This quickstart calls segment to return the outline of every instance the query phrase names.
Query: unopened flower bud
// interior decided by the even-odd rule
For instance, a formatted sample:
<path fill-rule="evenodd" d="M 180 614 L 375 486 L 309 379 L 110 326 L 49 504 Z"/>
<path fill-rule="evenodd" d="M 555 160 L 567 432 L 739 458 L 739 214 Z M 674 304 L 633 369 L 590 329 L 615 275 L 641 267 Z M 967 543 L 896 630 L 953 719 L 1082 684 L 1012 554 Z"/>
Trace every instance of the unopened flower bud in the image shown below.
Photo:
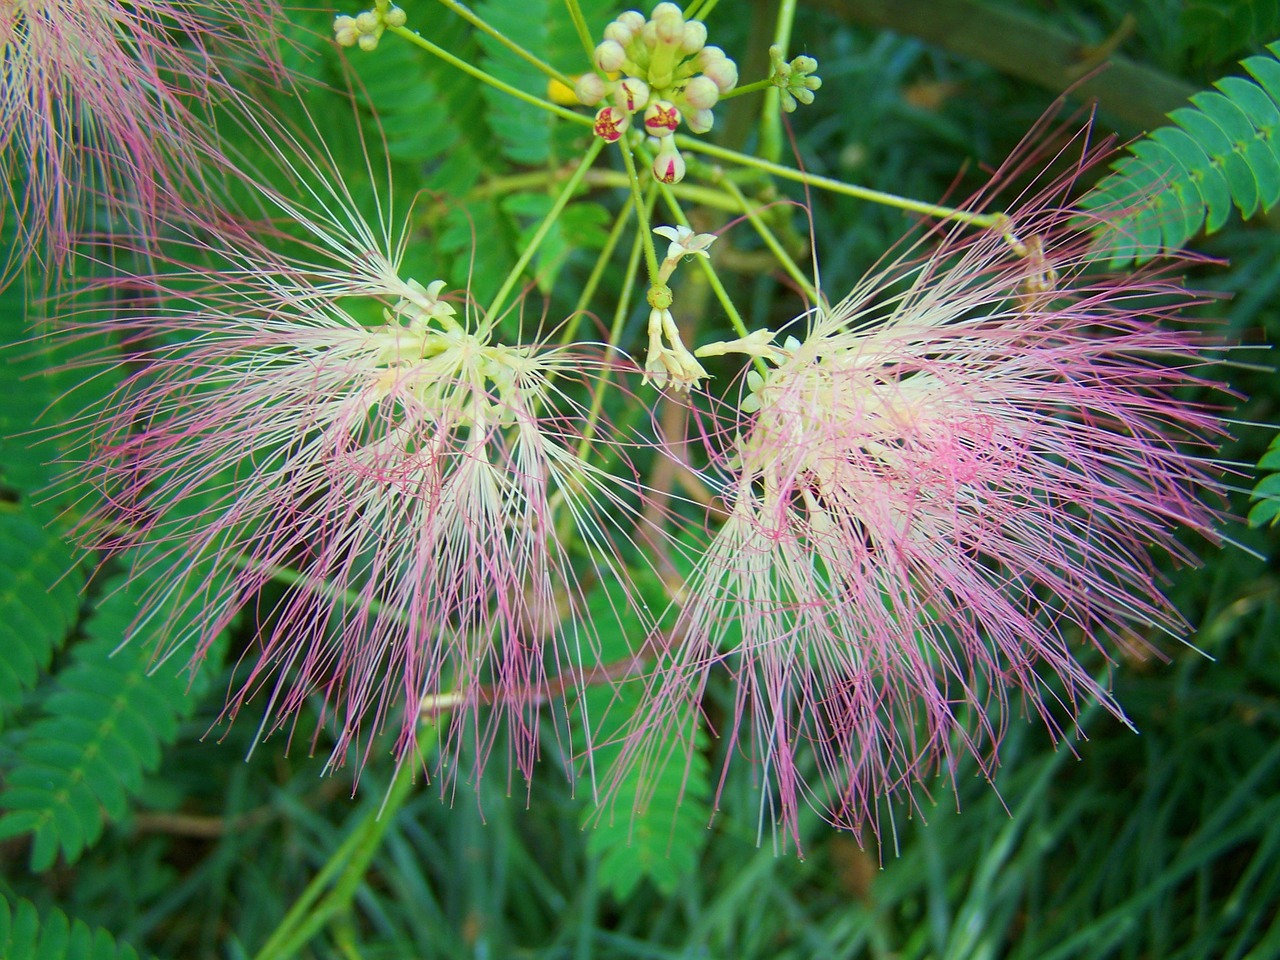
<path fill-rule="evenodd" d="M 816 59 L 805 55 L 801 55 L 794 58 L 791 62 L 791 67 L 795 72 L 806 75 L 815 72 L 818 66 Z"/>
<path fill-rule="evenodd" d="M 608 86 L 605 81 L 593 72 L 582 75 L 576 82 L 574 90 L 575 96 L 580 103 L 589 106 L 595 105 L 608 94 Z"/>
<path fill-rule="evenodd" d="M 702 134 L 707 132 L 713 127 L 714 121 L 714 114 L 712 110 L 708 109 L 700 109 L 684 117 L 685 122 L 691 132 L 698 134 Z"/>
<path fill-rule="evenodd" d="M 355 25 L 358 31 L 363 34 L 373 34 L 377 29 L 380 23 L 378 15 L 372 11 L 365 11 L 356 16 L 355 21 Z"/>
<path fill-rule="evenodd" d="M 344 47 L 354 46 L 358 40 L 359 32 L 353 17 L 345 15 L 335 16 L 334 23 L 335 40 L 338 44 Z"/>
<path fill-rule="evenodd" d="M 619 82 L 614 97 L 614 102 L 622 109 L 628 113 L 633 113 L 645 107 L 650 97 L 650 90 L 648 85 L 639 79 L 628 77 Z"/>
<path fill-rule="evenodd" d="M 691 56 L 698 53 L 705 45 L 707 38 L 707 30 L 704 23 L 695 20 L 685 22 L 683 35 L 680 45 L 680 53 Z"/>
<path fill-rule="evenodd" d="M 606 27 L 603 34 L 604 38 L 618 43 L 624 48 L 631 43 L 638 31 L 634 29 L 629 25 L 618 20 L 609 23 Z"/>
<path fill-rule="evenodd" d="M 383 16 L 383 20 L 386 25 L 390 27 L 398 27 L 403 26 L 407 21 L 407 14 L 403 9 L 396 6 L 390 6 Z"/>
<path fill-rule="evenodd" d="M 641 12 L 634 10 L 628 10 L 619 15 L 614 22 L 619 23 L 631 31 L 632 37 L 636 36 L 642 31 L 647 19 Z"/>
<path fill-rule="evenodd" d="M 688 82 L 683 92 L 686 103 L 695 110 L 711 109 L 719 99 L 720 91 L 716 83 L 709 77 L 703 75 L 694 78 Z"/>
<path fill-rule="evenodd" d="M 367 52 L 371 52 L 377 48 L 379 40 L 377 33 L 368 33 L 359 35 L 357 43 L 361 50 Z"/>
<path fill-rule="evenodd" d="M 651 20 L 654 25 L 656 39 L 661 43 L 668 46 L 675 46 L 682 43 L 684 32 L 684 22 L 682 12 L 678 6 L 673 3 L 660 3 L 654 9 Z"/>
<path fill-rule="evenodd" d="M 681 119 L 680 113 L 674 105 L 667 101 L 660 100 L 653 103 L 645 110 L 644 123 L 646 132 L 651 136 L 658 138 L 670 137 L 678 127 Z"/>
<path fill-rule="evenodd" d="M 595 134 L 609 143 L 617 142 L 629 125 L 629 115 L 615 106 L 606 106 L 597 113 L 593 128 Z"/>
<path fill-rule="evenodd" d="M 617 41 L 607 40 L 599 44 L 594 51 L 595 64 L 605 73 L 620 71 L 626 59 L 625 49 Z"/>
<path fill-rule="evenodd" d="M 703 47 L 696 56 L 695 62 L 701 70 L 705 71 L 707 67 L 714 63 L 727 59 L 727 56 L 722 48 L 713 45 Z"/>
<path fill-rule="evenodd" d="M 656 178 L 661 182 L 667 184 L 676 184 L 682 181 L 686 172 L 686 164 L 675 145 L 674 138 L 667 137 L 662 140 L 660 149 L 653 163 L 653 171 Z"/>
<path fill-rule="evenodd" d="M 736 64 L 731 59 L 727 58 L 719 48 L 705 47 L 699 56 L 702 73 L 713 81 L 722 94 L 729 92 L 738 84 L 738 70 Z M 703 56 L 710 50 L 716 50 L 720 55 L 703 61 Z"/>

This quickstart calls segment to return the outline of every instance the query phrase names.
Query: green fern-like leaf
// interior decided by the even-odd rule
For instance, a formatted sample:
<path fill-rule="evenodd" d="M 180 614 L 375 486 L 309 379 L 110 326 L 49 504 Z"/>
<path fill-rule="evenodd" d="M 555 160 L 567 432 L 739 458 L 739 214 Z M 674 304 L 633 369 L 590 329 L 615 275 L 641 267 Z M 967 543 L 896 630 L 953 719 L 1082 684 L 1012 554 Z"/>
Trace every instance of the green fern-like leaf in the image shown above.
<path fill-rule="evenodd" d="M 1211 234 L 1226 223 L 1234 205 L 1244 217 L 1271 210 L 1280 197 L 1280 49 L 1280 40 L 1268 46 L 1269 55 L 1251 57 L 1241 62 L 1253 79 L 1226 77 L 1216 82 L 1217 91 L 1202 91 L 1191 98 L 1194 107 L 1179 108 L 1169 115 L 1175 124 L 1159 128 L 1130 148 L 1130 153 L 1086 197 L 1082 205 L 1110 217 L 1099 237 L 1101 248 L 1117 267 L 1179 248 L 1202 229 Z"/>
<path fill-rule="evenodd" d="M 1280 434 L 1272 442 L 1269 448 L 1259 462 L 1258 469 L 1261 475 L 1264 471 L 1267 475 L 1261 476 L 1251 495 L 1251 499 L 1257 501 L 1249 512 L 1248 519 L 1250 525 L 1255 527 L 1280 525 Z"/>
<path fill-rule="evenodd" d="M 116 942 L 109 932 L 100 928 L 92 929 L 79 920 L 71 921 L 60 911 L 52 909 L 42 918 L 34 905 L 28 901 L 19 899 L 11 905 L 7 900 L 0 899 L 0 957 L 4 960 L 139 960 L 139 954 L 130 946 Z"/>
<path fill-rule="evenodd" d="M 56 532 L 19 513 L 1 513 L 0 518 L 0 717 L 21 703 L 22 693 L 33 686 L 76 621 L 83 578 L 75 564 L 72 551 Z"/>
<path fill-rule="evenodd" d="M 533 272 L 540 290 L 549 294 L 561 269 L 574 252 L 601 249 L 606 244 L 611 216 L 601 205 L 588 201 L 581 201 L 567 205 L 544 239 L 535 258 Z M 505 199 L 500 206 L 503 210 L 525 224 L 518 245 L 526 243 L 536 231 L 553 204 L 553 199 L 545 194 L 517 193 Z"/>
<path fill-rule="evenodd" d="M 35 871 L 49 868 L 60 850 L 69 863 L 100 838 L 107 820 L 118 820 L 128 812 L 128 797 L 142 788 L 144 775 L 158 768 L 164 747 L 176 738 L 179 721 L 190 716 L 197 698 L 188 695 L 189 679 L 173 665 L 153 670 L 152 649 L 141 636 L 122 646 L 138 613 L 145 584 L 140 578 L 128 584 L 117 581 L 107 584 L 107 593 L 84 627 L 88 639 L 73 647 L 71 663 L 57 675 L 54 688 L 44 703 L 45 714 L 24 731 L 16 765 L 8 774 L 0 802 L 0 839 L 28 834 L 34 838 L 30 861 Z"/>
<path fill-rule="evenodd" d="M 460 196 L 472 188 L 484 171 L 499 169 L 502 164 L 488 137 L 485 119 L 486 105 L 476 83 L 456 68 L 410 44 L 397 40 L 381 44 L 375 55 L 356 56 L 349 60 L 367 101 L 377 117 L 391 158 L 404 166 L 407 173 L 418 180 L 400 184 L 411 190 L 420 187 L 452 196 Z M 474 61 L 480 52 L 468 25 L 443 9 L 424 7 L 414 13 L 432 42 L 465 59 Z"/>
<path fill-rule="evenodd" d="M 617 786 L 615 807 L 607 811 L 588 809 L 583 814 L 583 824 L 589 830 L 588 851 L 597 858 L 598 880 L 621 902 L 646 878 L 663 894 L 672 894 L 681 879 L 694 873 L 709 836 L 711 773 L 704 733 L 699 728 L 692 752 L 679 747 L 671 749 L 664 764 L 647 766 L 644 780 L 637 769 L 627 774 Z M 588 689 L 584 698 L 588 715 L 598 719 L 591 732 L 595 746 L 592 754 L 596 775 L 610 783 L 610 769 L 620 753 L 616 738 L 646 703 L 641 683 L 634 682 L 616 691 L 598 686 Z M 597 589 L 590 602 L 596 623 L 614 625 L 600 638 L 603 663 L 628 657 L 628 644 L 612 612 L 623 599 L 615 587 Z M 681 726 L 695 728 L 695 717 L 689 715 Z M 654 600 L 658 601 L 661 589 L 654 580 Z"/>
<path fill-rule="evenodd" d="M 634 772 L 619 783 L 617 795 L 619 804 L 643 797 L 643 806 L 637 810 L 618 810 L 596 822 L 588 838 L 588 851 L 598 859 L 598 879 L 620 902 L 627 899 L 643 879 L 649 880 L 664 895 L 672 894 L 680 880 L 695 873 L 709 834 L 711 775 L 705 738 L 700 730 L 694 750 L 687 755 L 683 750 L 673 751 L 657 773 L 651 769 L 644 781 Z M 637 693 L 633 702 L 615 703 L 613 709 L 626 717 L 643 708 L 642 698 Z M 612 749 L 597 750 L 597 761 L 606 760 Z"/>
<path fill-rule="evenodd" d="M 566 15 L 563 0 L 488 0 L 478 10 L 491 25 L 541 59 L 570 75 L 581 74 L 591 66 L 571 19 Z M 563 162 L 576 152 L 570 144 L 583 139 L 586 128 L 564 123 L 551 115 L 486 86 L 484 92 L 490 106 L 490 130 L 507 158 L 524 166 Z M 548 77 L 490 37 L 481 37 L 486 69 L 499 79 L 522 90 L 544 97 L 548 90 Z M 623 9 L 609 0 L 584 0 L 580 5 L 592 35 L 599 39 L 609 17 Z"/>
<path fill-rule="evenodd" d="M 21 278 L 0 294 L 0 426 L 0 486 L 23 498 L 39 493 L 47 500 L 50 485 L 58 484 L 57 504 L 73 502 L 81 492 L 60 461 L 76 445 L 85 410 L 92 408 L 118 381 L 118 374 L 105 364 L 95 364 L 94 376 L 86 372 L 82 364 L 85 356 L 108 357 L 112 348 L 106 331 L 91 335 L 53 337 L 36 312 L 28 310 Z"/>

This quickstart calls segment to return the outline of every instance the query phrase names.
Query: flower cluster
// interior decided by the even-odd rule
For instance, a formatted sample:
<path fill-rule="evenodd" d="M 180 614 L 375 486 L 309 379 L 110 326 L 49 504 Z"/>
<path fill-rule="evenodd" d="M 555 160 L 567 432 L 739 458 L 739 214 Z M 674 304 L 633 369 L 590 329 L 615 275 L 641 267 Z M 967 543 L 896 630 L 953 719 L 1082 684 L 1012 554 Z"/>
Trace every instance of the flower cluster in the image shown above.
<path fill-rule="evenodd" d="M 781 47 L 775 44 L 769 48 L 771 67 L 770 81 L 779 88 L 782 108 L 786 113 L 794 112 L 799 104 L 809 105 L 813 102 L 816 90 L 820 89 L 822 83 L 821 78 L 816 75 L 818 64 L 814 58 L 803 55 L 795 57 L 789 63 L 784 59 Z"/>
<path fill-rule="evenodd" d="M 574 91 L 580 102 L 591 107 L 607 99 L 611 101 L 597 111 L 595 134 L 612 143 L 619 139 L 629 127 L 633 116 L 640 113 L 643 130 L 658 143 L 653 167 L 655 177 L 665 183 L 678 183 L 685 174 L 685 164 L 672 138 L 683 121 L 694 134 L 710 131 L 715 120 L 712 109 L 721 95 L 735 88 L 738 80 L 737 66 L 719 47 L 706 45 L 707 31 L 702 21 L 685 21 L 679 5 L 665 1 L 655 6 L 649 20 L 637 11 L 626 11 L 604 29 L 605 40 L 596 47 L 593 60 L 598 71 L 581 76 Z"/>
<path fill-rule="evenodd" d="M 971 752 L 988 773 L 1015 698 L 1059 735 L 1079 698 L 1097 698 L 1122 719 L 1120 708 L 1073 652 L 1074 644 L 1144 651 L 1152 629 L 1180 635 L 1186 627 L 1159 589 L 1149 556 L 1152 547 L 1187 558 L 1174 533 L 1182 526 L 1211 537 L 1217 516 L 1201 497 L 1222 490 L 1209 462 L 1188 454 L 1185 443 L 1211 451 L 1221 429 L 1213 412 L 1180 399 L 1180 388 L 1205 386 L 1195 371 L 1207 362 L 1202 344 L 1173 325 L 1190 296 L 1155 271 L 1113 277 L 1086 273 L 1095 255 L 1075 215 L 1042 198 L 998 228 L 967 237 L 957 231 L 920 259 L 904 258 L 860 283 L 841 304 L 816 310 L 802 336 L 775 337 L 768 331 L 705 352 L 743 352 L 764 363 L 765 374 L 751 369 L 734 419 L 711 433 L 731 440 L 717 455 L 728 479 L 718 484 L 727 516 L 687 582 L 673 635 L 682 638 L 647 682 L 650 706 L 633 721 L 620 770 L 640 770 L 640 781 L 695 741 L 684 727 L 698 712 L 710 674 L 727 670 L 736 692 L 727 756 L 747 754 L 770 787 L 763 802 L 794 837 L 805 804 L 823 810 L 835 824 L 858 830 L 888 794 L 906 794 L 935 771 L 954 773 L 957 752 Z"/>
<path fill-rule="evenodd" d="M 335 17 L 333 26 L 335 40 L 341 46 L 347 47 L 358 46 L 365 52 L 371 52 L 377 48 L 380 39 L 387 27 L 402 27 L 407 21 L 407 15 L 404 10 L 392 4 L 385 7 L 376 7 L 353 16 L 347 15 L 339 15 Z"/>

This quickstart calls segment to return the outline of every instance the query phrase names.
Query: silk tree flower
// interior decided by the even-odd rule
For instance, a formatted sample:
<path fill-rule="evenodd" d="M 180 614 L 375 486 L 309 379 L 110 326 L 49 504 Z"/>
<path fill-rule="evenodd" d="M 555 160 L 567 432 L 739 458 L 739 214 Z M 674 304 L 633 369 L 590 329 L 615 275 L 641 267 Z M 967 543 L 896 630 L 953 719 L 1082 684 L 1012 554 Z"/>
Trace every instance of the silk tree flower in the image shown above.
<path fill-rule="evenodd" d="M 1189 560 L 1175 533 L 1185 527 L 1211 539 L 1222 488 L 1208 457 L 1222 433 L 1212 410 L 1183 398 L 1187 387 L 1204 394 L 1205 346 L 1175 315 L 1196 299 L 1155 269 L 1115 276 L 1098 271 L 1085 216 L 1060 205 L 1060 185 L 1029 201 L 999 229 L 937 236 L 860 282 L 845 299 L 797 321 L 797 334 L 776 339 L 766 331 L 709 352 L 737 351 L 762 359 L 765 373 L 752 369 L 720 455 L 725 519 L 685 584 L 669 651 L 647 682 L 649 701 L 626 738 L 611 800 L 625 807 L 647 798 L 617 796 L 617 785 L 685 761 L 713 672 L 727 673 L 735 693 L 722 734 L 729 762 L 750 762 L 763 789 L 761 820 L 772 817 L 798 845 L 801 809 L 808 804 L 840 828 L 877 830 L 885 798 L 913 799 L 920 784 L 939 773 L 954 776 L 961 753 L 971 753 L 990 777 L 1001 735 L 1017 712 L 1038 715 L 1056 738 L 1066 735 L 1081 701 L 1095 698 L 1123 720 L 1121 708 L 1082 660 L 1080 649 L 1143 652 L 1152 634 L 1185 635 L 1186 626 L 1162 591 L 1151 551 Z"/>
<path fill-rule="evenodd" d="M 178 192 L 198 176 L 199 163 L 217 153 L 203 116 L 211 99 L 232 97 L 215 62 L 218 46 L 250 55 L 244 59 L 279 70 L 271 18 L 272 4 L 237 5 L 226 0 L 196 3 L 182 0 L 7 0 L 0 2 L 0 168 L 7 185 L 0 217 L 13 216 L 17 225 L 0 281 L 8 279 L 32 255 L 56 268 L 62 264 L 86 209 L 97 204 L 117 219 L 132 219 L 126 229 L 145 230 L 145 219 L 159 198 Z"/>
<path fill-rule="evenodd" d="M 268 231 L 212 223 L 191 231 L 188 241 L 213 267 L 179 263 L 176 244 L 169 243 L 167 272 L 123 282 L 139 320 L 114 319 L 131 345 L 132 374 L 97 416 L 96 433 L 81 473 L 100 488 L 103 500 L 84 525 L 86 543 L 114 554 L 130 550 L 156 586 L 134 633 L 160 637 L 160 654 L 201 662 L 215 638 L 246 608 L 257 608 L 257 640 L 245 654 L 226 712 L 231 719 L 255 696 L 266 700 L 262 734 L 293 725 L 308 700 L 324 702 L 323 720 L 336 734 L 330 763 L 363 762 L 383 729 L 396 731 L 396 760 L 413 763 L 421 716 L 443 714 L 439 768 L 451 774 L 469 756 L 476 776 L 494 748 L 504 748 L 526 778 L 537 759 L 542 703 L 558 691 L 572 700 L 594 660 L 595 632 L 584 605 L 580 578 L 626 580 L 612 545 L 633 509 L 625 487 L 587 460 L 609 441 L 586 439 L 587 379 L 611 366 L 600 349 L 502 340 L 494 318 L 447 294 L 440 279 L 424 284 L 401 276 L 409 236 L 365 223 L 343 185 L 320 179 L 324 164 L 302 149 L 287 151 L 297 187 L 291 196 L 261 191 L 284 216 Z M 191 634 L 149 620 L 175 595 L 181 611 L 201 610 Z M 269 581 L 293 584 L 271 607 L 260 607 Z M 285 226 L 296 238 L 289 256 L 277 252 Z M 568 737 L 561 708 L 556 733 Z"/>

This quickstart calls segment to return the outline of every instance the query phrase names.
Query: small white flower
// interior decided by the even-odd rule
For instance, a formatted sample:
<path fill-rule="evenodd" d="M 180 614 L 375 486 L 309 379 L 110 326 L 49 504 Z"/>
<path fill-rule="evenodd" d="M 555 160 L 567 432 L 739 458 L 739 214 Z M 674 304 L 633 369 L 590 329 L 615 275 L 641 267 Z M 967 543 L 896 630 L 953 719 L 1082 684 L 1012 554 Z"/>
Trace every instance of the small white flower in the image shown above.
<path fill-rule="evenodd" d="M 695 234 L 692 229 L 686 226 L 664 226 L 653 228 L 655 234 L 671 241 L 665 257 L 666 261 L 677 261 L 686 256 L 701 256 L 709 258 L 708 248 L 717 238 L 715 234 Z"/>

